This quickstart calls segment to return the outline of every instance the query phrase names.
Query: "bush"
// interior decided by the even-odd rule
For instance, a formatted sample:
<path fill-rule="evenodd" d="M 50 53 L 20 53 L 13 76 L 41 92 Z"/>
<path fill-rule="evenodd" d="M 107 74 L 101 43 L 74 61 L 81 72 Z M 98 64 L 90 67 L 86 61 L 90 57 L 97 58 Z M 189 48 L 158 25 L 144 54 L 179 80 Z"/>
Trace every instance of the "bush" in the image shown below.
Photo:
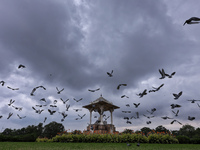
<path fill-rule="evenodd" d="M 190 143 L 195 144 L 200 144 L 200 138 L 197 137 L 195 138 L 190 139 Z"/>
<path fill-rule="evenodd" d="M 190 142 L 190 138 L 186 136 L 184 136 L 180 135 L 176 137 L 178 140 L 180 144 L 189 144 Z"/>

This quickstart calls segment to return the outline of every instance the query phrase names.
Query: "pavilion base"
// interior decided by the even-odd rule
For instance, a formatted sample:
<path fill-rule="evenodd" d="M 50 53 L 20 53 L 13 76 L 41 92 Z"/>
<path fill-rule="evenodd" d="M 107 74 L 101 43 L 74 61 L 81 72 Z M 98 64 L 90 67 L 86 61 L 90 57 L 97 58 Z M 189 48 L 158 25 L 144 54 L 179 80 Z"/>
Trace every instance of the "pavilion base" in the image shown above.
<path fill-rule="evenodd" d="M 102 125 L 98 124 L 92 124 L 87 126 L 87 131 L 92 131 L 92 133 L 98 133 L 102 134 L 111 133 L 115 133 L 119 131 L 116 131 L 115 126 L 111 124 Z M 93 130 L 91 130 L 91 125 L 93 128 Z"/>

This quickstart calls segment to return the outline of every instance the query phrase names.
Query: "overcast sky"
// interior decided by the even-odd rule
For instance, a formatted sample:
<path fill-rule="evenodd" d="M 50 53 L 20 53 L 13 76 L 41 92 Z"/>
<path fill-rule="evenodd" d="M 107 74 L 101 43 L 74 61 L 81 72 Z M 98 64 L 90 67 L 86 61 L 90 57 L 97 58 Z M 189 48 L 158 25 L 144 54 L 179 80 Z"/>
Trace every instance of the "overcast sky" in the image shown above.
<path fill-rule="evenodd" d="M 0 85 L 0 115 L 4 116 L 0 119 L 0 131 L 9 128 L 15 129 L 25 127 L 29 125 L 37 125 L 47 117 L 45 125 L 53 121 L 64 124 L 65 128 L 73 130 L 77 129 L 84 130 L 89 122 L 89 111 L 81 107 L 97 99 L 102 94 L 105 99 L 120 107 L 114 111 L 113 118 L 116 130 L 122 131 L 126 128 L 135 130 L 139 130 L 143 127 L 155 128 L 160 125 L 172 130 L 180 129 L 182 126 L 176 122 L 170 125 L 171 120 L 164 120 L 160 117 L 168 116 L 177 120 L 183 124 L 189 124 L 195 127 L 200 127 L 200 107 L 196 104 L 200 104 L 200 101 L 194 103 L 187 101 L 192 99 L 200 100 L 200 49 L 200 24 L 195 24 L 182 26 L 184 22 L 191 17 L 199 17 L 200 11 L 199 7 L 200 3 L 198 0 L 173 0 L 173 2 L 165 0 L 158 1 L 150 0 L 94 0 L 33 0 L 0 0 L 0 64 L 0 81 L 5 81 L 4 87 Z M 167 74 L 176 73 L 172 78 L 159 79 L 161 75 L 158 70 L 163 68 Z M 136 116 L 136 112 L 139 112 L 139 118 L 130 120 L 133 124 L 127 124 L 123 117 Z M 143 116 L 143 114 L 149 116 L 148 111 L 156 107 L 153 118 L 149 119 Z M 46 89 L 39 88 L 35 91 L 34 96 L 29 95 L 35 87 L 43 85 Z M 178 93 L 182 91 L 182 94 L 178 100 L 174 100 L 173 93 Z M 45 109 L 41 114 L 37 114 L 32 108 Z M 154 87 L 158 87 L 163 84 L 159 91 L 149 93 Z M 137 95 L 145 90 L 147 88 L 147 94 L 141 98 Z M 69 115 L 61 122 L 62 116 L 59 112 L 64 112 Z M 183 107 L 171 109 L 171 104 L 178 104 Z M 51 116 L 47 109 L 56 110 L 55 114 Z M 100 90 L 95 92 L 89 92 L 88 89 L 96 89 L 100 87 Z M 87 115 L 79 120 L 75 120 L 78 116 L 85 114 Z M 118 84 L 127 84 L 127 86 L 123 86 L 117 91 Z M 108 77 L 107 72 L 113 71 L 113 77 Z M 54 105 L 54 100 L 57 100 L 56 108 L 51 108 L 50 105 Z M 93 113 L 92 121 L 95 122 L 97 113 Z M 13 107 L 23 107 L 22 111 L 18 111 Z M 25 65 L 25 68 L 17 69 L 20 64 Z M 16 101 L 10 106 L 8 106 L 11 99 Z M 188 116 L 195 117 L 193 121 L 188 120 Z M 60 90 L 65 89 L 58 95 L 56 87 Z M 136 109 L 133 103 L 141 103 Z M 65 112 L 66 104 L 70 106 L 69 110 Z M 130 110 L 131 114 L 121 112 L 125 110 Z M 19 88 L 19 90 L 12 90 L 6 87 Z M 64 104 L 60 99 L 70 100 Z M 81 101 L 77 102 L 72 99 L 78 99 L 83 98 Z M 74 112 L 76 108 L 82 109 L 82 111 Z M 172 111 L 173 109 L 176 113 L 179 109 L 178 117 Z M 48 102 L 39 101 L 44 97 Z M 35 106 L 48 104 L 42 108 Z M 9 113 L 14 114 L 7 120 Z M 130 98 L 121 98 L 122 94 Z M 17 114 L 22 117 L 27 116 L 20 120 Z M 151 124 L 147 124 L 146 121 L 151 121 Z M 127 103 L 131 107 L 126 107 Z M 109 112 L 104 113 L 109 116 Z M 110 123 L 110 117 L 107 121 Z"/>

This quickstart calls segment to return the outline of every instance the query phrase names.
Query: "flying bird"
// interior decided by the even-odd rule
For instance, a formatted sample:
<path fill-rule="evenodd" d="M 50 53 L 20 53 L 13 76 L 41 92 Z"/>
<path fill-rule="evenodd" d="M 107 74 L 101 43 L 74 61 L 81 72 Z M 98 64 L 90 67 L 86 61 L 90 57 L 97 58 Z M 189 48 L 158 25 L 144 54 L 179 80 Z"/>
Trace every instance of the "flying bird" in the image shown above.
<path fill-rule="evenodd" d="M 152 108 L 151 111 L 146 110 L 148 111 L 146 112 L 150 112 L 148 113 L 153 114 L 156 110 L 156 108 Z"/>
<path fill-rule="evenodd" d="M 148 121 L 145 123 L 150 124 L 151 124 L 151 121 Z"/>
<path fill-rule="evenodd" d="M 107 72 L 108 76 L 110 77 L 114 76 L 112 75 L 113 73 L 113 69 L 111 72 Z"/>
<path fill-rule="evenodd" d="M 184 26 L 186 24 L 198 24 L 199 22 L 197 21 L 200 21 L 200 18 L 196 17 L 191 17 L 191 18 L 185 21 L 183 25 Z"/>
<path fill-rule="evenodd" d="M 57 90 L 57 94 L 60 94 L 64 89 L 64 88 L 60 90 L 56 87 Z"/>
<path fill-rule="evenodd" d="M 194 100 L 188 100 L 186 101 L 191 101 L 191 103 L 195 103 L 196 101 L 200 101 L 200 100 L 196 100 L 192 99 Z"/>
<path fill-rule="evenodd" d="M 71 105 L 66 104 L 66 111 L 68 111 L 68 110 L 70 106 Z"/>
<path fill-rule="evenodd" d="M 178 116 L 179 110 L 176 111 L 178 112 L 176 112 L 172 110 L 172 112 L 176 115 L 174 116 Z"/>
<path fill-rule="evenodd" d="M 74 98 L 72 99 L 77 102 L 78 102 L 82 100 L 84 98 L 81 98 L 78 100 Z"/>
<path fill-rule="evenodd" d="M 19 90 L 19 88 L 12 88 L 9 86 L 6 87 L 12 90 Z"/>
<path fill-rule="evenodd" d="M 47 99 L 43 98 L 39 100 L 42 101 L 46 102 L 46 100 Z"/>
<path fill-rule="evenodd" d="M 159 72 L 161 75 L 162 76 L 158 79 L 164 79 L 166 75 L 164 69 L 160 70 L 159 68 Z"/>
<path fill-rule="evenodd" d="M 123 97 L 130 98 L 128 96 L 124 95 L 122 95 L 121 98 L 125 98 Z"/>
<path fill-rule="evenodd" d="M 26 117 L 26 116 L 21 117 L 21 115 L 20 117 L 18 113 L 17 116 L 20 118 L 18 119 L 22 119 Z"/>
<path fill-rule="evenodd" d="M 50 115 L 52 115 L 57 111 L 53 111 L 49 109 L 48 109 L 48 113 L 49 111 Z"/>
<path fill-rule="evenodd" d="M 77 112 L 83 110 L 81 109 L 74 109 L 76 113 Z"/>
<path fill-rule="evenodd" d="M 3 87 L 5 83 L 5 81 L 0 81 L 0 83 Z"/>
<path fill-rule="evenodd" d="M 23 108 L 24 107 L 17 107 L 12 105 L 12 107 L 16 109 L 17 110 L 21 111 Z"/>
<path fill-rule="evenodd" d="M 7 118 L 8 119 L 14 114 L 10 112 Z"/>
<path fill-rule="evenodd" d="M 126 122 L 127 124 L 131 124 L 133 123 L 127 120 Z"/>
<path fill-rule="evenodd" d="M 88 91 L 93 92 L 100 90 L 100 88 L 94 90 L 88 89 Z"/>
<path fill-rule="evenodd" d="M 45 117 L 43 122 L 45 123 L 47 119 L 47 117 Z"/>
<path fill-rule="evenodd" d="M 170 123 L 173 124 L 175 122 L 180 123 L 178 124 L 182 125 L 182 123 L 176 120 L 174 120 Z"/>
<path fill-rule="evenodd" d="M 151 92 L 155 92 L 159 90 L 160 90 L 161 87 L 165 85 L 163 84 L 162 84 L 157 88 L 153 87 L 152 86 L 153 90 L 149 90 L 149 94 Z"/>
<path fill-rule="evenodd" d="M 18 66 L 18 69 L 23 68 L 25 68 L 25 66 L 21 64 Z"/>
<path fill-rule="evenodd" d="M 78 115 L 80 118 L 81 119 L 87 114 L 85 114 L 82 116 Z"/>
<path fill-rule="evenodd" d="M 7 105 L 10 106 L 16 101 L 11 99 L 9 104 Z"/>
<path fill-rule="evenodd" d="M 168 119 L 174 119 L 167 116 L 163 116 L 165 117 L 160 117 L 165 120 Z"/>
<path fill-rule="evenodd" d="M 147 116 L 143 114 L 143 116 L 147 117 L 149 119 L 155 117 L 153 116 Z"/>
<path fill-rule="evenodd" d="M 167 74 L 164 75 L 168 77 L 168 78 L 172 78 L 172 76 L 174 76 L 176 72 L 172 72 L 174 73 L 171 73 L 171 75 Z"/>
<path fill-rule="evenodd" d="M 144 95 L 147 95 L 147 89 L 146 89 L 141 93 L 135 95 L 140 96 L 141 99 Z"/>
<path fill-rule="evenodd" d="M 178 104 L 171 104 L 170 107 L 171 105 L 171 109 L 178 108 L 182 106 Z"/>
<path fill-rule="evenodd" d="M 183 92 L 182 91 L 177 94 L 173 93 L 174 99 L 176 100 L 181 96 Z"/>
<path fill-rule="evenodd" d="M 32 107 L 33 110 L 35 110 L 35 113 L 41 114 L 42 111 L 44 111 L 44 109 L 35 109 L 35 107 Z"/>
<path fill-rule="evenodd" d="M 69 102 L 69 99 L 65 100 L 64 100 L 61 98 L 60 98 L 64 105 L 68 100 Z"/>
<path fill-rule="evenodd" d="M 124 113 L 131 113 L 131 111 L 121 111 Z"/>
<path fill-rule="evenodd" d="M 135 103 L 132 104 L 135 105 L 135 109 L 136 108 L 141 104 L 139 103 L 137 104 Z"/>
<path fill-rule="evenodd" d="M 195 117 L 188 116 L 188 120 L 192 121 L 196 118 Z"/>
<path fill-rule="evenodd" d="M 117 87 L 118 91 L 119 90 L 121 86 L 127 86 L 127 84 L 119 84 Z"/>

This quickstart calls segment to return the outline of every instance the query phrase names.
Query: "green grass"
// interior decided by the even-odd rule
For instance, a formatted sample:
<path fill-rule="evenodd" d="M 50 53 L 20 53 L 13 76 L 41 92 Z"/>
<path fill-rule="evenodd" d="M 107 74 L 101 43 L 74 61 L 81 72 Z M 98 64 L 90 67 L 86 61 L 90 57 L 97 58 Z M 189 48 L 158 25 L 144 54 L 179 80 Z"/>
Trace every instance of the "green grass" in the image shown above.
<path fill-rule="evenodd" d="M 138 147 L 137 148 L 136 143 L 131 143 L 131 146 L 127 147 L 126 143 L 46 143 L 40 142 L 42 143 L 32 142 L 0 142 L 0 150 L 126 150 L 130 149 L 141 150 L 200 150 L 200 145 L 188 144 L 140 144 L 140 147 Z"/>

